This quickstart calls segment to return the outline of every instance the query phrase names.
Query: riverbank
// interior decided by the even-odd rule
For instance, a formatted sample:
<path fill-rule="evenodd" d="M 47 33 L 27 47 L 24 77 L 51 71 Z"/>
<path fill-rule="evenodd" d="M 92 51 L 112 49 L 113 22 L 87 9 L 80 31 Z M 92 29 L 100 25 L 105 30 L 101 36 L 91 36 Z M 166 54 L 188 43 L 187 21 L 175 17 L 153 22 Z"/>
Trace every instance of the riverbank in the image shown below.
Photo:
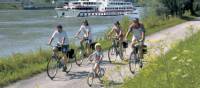
<path fill-rule="evenodd" d="M 0 60 L 0 67 L 3 67 L 1 68 L 0 69 L 0 78 L 2 79 L 0 82 L 0 87 L 3 86 L 7 85 L 18 80 L 24 79 L 34 75 L 35 74 L 39 73 L 45 70 L 46 68 L 46 63 L 48 58 L 50 58 L 50 52 L 49 52 L 45 50 L 40 50 L 37 52 L 35 52 L 27 54 L 15 54 L 11 56 L 1 59 Z M 148 26 L 146 27 L 147 35 L 149 35 L 156 32 L 160 30 L 162 30 L 167 27 L 170 27 L 184 22 L 187 21 L 179 18 L 173 17 L 169 18 L 171 19 L 161 20 L 160 21 L 160 22 L 153 26 Z M 122 26 L 126 31 L 128 26 L 128 25 L 130 21 L 126 18 L 125 18 L 121 21 Z M 103 39 L 98 41 L 102 43 L 104 49 L 106 50 L 110 45 L 108 41 L 109 40 Z M 144 23 L 144 24 L 149 25 L 145 22 L 147 22 L 149 21 L 144 21 Z M 13 64 L 13 63 L 17 63 L 18 64 Z M 170 25 L 167 24 L 171 23 L 170 24 Z M 151 21 L 153 21 L 152 19 Z M 167 25 L 169 26 L 166 26 Z"/>
<path fill-rule="evenodd" d="M 176 45 L 166 54 L 164 54 L 157 58 L 152 62 L 147 65 L 149 66 L 147 66 L 133 78 L 128 80 L 123 84 L 122 88 L 133 88 L 131 87 L 138 88 L 198 88 L 200 85 L 200 74 L 199 76 L 200 70 L 200 65 L 199 67 L 200 59 L 200 54 L 199 56 L 200 48 L 199 46 L 200 42 L 200 32 L 199 32 L 188 38 L 185 40 L 180 42 Z M 191 31 L 190 34 L 192 34 L 194 30 L 191 27 Z"/>

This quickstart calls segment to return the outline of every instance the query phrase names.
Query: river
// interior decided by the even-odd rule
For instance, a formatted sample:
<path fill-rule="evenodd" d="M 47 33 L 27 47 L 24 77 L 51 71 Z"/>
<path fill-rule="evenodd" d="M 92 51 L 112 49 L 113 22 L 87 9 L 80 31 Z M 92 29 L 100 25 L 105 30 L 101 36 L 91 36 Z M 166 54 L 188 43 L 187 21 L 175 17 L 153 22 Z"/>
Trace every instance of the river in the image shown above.
<path fill-rule="evenodd" d="M 122 16 L 109 16 L 89 17 L 79 17 L 59 18 L 55 18 L 56 14 L 54 10 L 0 10 L 0 57 L 2 57 L 10 55 L 14 53 L 22 53 L 36 50 L 39 48 L 46 48 L 46 45 L 48 41 L 49 36 L 50 36 L 55 28 L 56 25 L 59 24 L 63 25 L 64 30 L 66 30 L 69 37 L 71 39 L 74 35 L 79 29 L 82 20 L 87 19 L 88 19 L 89 22 L 91 26 L 93 34 L 96 38 L 97 37 L 101 36 L 103 32 L 105 32 L 115 21 L 120 20 L 124 17 Z M 135 14 L 130 17 L 137 17 L 140 15 Z"/>

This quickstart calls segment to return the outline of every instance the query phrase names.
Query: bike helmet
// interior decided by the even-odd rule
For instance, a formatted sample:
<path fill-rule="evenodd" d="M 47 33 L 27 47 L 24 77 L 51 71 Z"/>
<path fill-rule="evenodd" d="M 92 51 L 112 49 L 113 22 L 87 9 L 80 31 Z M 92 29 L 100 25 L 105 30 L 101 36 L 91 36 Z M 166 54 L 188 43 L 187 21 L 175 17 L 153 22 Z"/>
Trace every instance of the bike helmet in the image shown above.
<path fill-rule="evenodd" d="M 96 43 L 95 46 L 95 50 L 98 46 L 101 47 L 101 44 L 100 43 Z"/>
<path fill-rule="evenodd" d="M 139 21 L 139 18 L 133 18 L 133 21 Z"/>

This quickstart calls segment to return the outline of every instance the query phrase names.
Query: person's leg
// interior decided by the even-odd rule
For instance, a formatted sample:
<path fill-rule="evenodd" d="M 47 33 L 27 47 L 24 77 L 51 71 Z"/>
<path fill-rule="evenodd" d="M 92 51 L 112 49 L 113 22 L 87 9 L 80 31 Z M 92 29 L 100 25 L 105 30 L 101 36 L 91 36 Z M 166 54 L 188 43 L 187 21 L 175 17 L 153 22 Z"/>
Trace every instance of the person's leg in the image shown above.
<path fill-rule="evenodd" d="M 95 73 L 95 77 L 97 73 L 97 63 L 95 63 L 94 66 L 93 70 Z"/>
<path fill-rule="evenodd" d="M 64 45 L 62 48 L 63 57 L 64 63 L 63 71 L 64 70 L 65 71 L 66 70 L 66 66 L 68 62 L 68 57 L 67 54 L 69 45 L 68 47 L 68 45 Z"/>
<path fill-rule="evenodd" d="M 58 47 L 54 47 L 53 50 L 53 56 L 58 56 L 59 47 L 58 49 Z"/>
<path fill-rule="evenodd" d="M 85 40 L 83 37 L 80 41 L 81 48 L 85 47 L 84 46 L 83 43 Z"/>
<path fill-rule="evenodd" d="M 136 40 L 135 36 L 132 37 L 131 46 L 133 48 L 135 46 Z"/>

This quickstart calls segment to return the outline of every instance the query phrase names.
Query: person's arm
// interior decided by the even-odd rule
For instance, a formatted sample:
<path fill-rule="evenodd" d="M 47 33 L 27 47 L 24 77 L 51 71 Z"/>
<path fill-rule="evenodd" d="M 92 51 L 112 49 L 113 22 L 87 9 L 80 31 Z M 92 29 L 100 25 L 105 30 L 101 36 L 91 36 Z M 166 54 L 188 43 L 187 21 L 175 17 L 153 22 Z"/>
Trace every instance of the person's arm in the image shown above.
<path fill-rule="evenodd" d="M 64 45 L 64 41 L 66 40 L 64 36 L 62 39 L 61 45 Z"/>
<path fill-rule="evenodd" d="M 108 36 L 111 36 L 114 30 L 114 28 L 113 26 L 111 30 L 108 34 Z"/>
<path fill-rule="evenodd" d="M 87 30 L 86 36 L 89 37 L 90 31 L 91 33 L 91 28 L 89 26 Z"/>
<path fill-rule="evenodd" d="M 82 25 L 79 30 L 76 34 L 75 37 L 78 37 L 79 33 L 80 34 L 83 27 Z"/>
<path fill-rule="evenodd" d="M 102 61 L 104 56 L 102 52 L 101 56 L 100 61 Z"/>
<path fill-rule="evenodd" d="M 52 45 L 51 44 L 53 40 L 53 38 L 51 37 L 48 42 L 48 45 Z"/>
<path fill-rule="evenodd" d="M 125 37 L 126 40 L 128 36 L 132 29 L 132 24 L 131 26 L 130 24 L 129 29 L 126 34 Z"/>
<path fill-rule="evenodd" d="M 90 55 L 89 56 L 88 58 L 91 62 L 93 58 L 91 58 L 95 55 L 96 51 L 94 52 Z"/>
<path fill-rule="evenodd" d="M 119 34 L 118 37 L 122 36 L 123 34 L 123 29 L 119 28 L 121 29 Z"/>
<path fill-rule="evenodd" d="M 141 24 L 142 29 L 141 40 L 139 41 L 143 41 L 145 37 L 145 29 L 143 24 Z"/>
<path fill-rule="evenodd" d="M 56 33 L 55 31 L 52 36 L 50 38 L 48 42 L 48 43 L 50 46 L 55 36 L 55 32 Z"/>

